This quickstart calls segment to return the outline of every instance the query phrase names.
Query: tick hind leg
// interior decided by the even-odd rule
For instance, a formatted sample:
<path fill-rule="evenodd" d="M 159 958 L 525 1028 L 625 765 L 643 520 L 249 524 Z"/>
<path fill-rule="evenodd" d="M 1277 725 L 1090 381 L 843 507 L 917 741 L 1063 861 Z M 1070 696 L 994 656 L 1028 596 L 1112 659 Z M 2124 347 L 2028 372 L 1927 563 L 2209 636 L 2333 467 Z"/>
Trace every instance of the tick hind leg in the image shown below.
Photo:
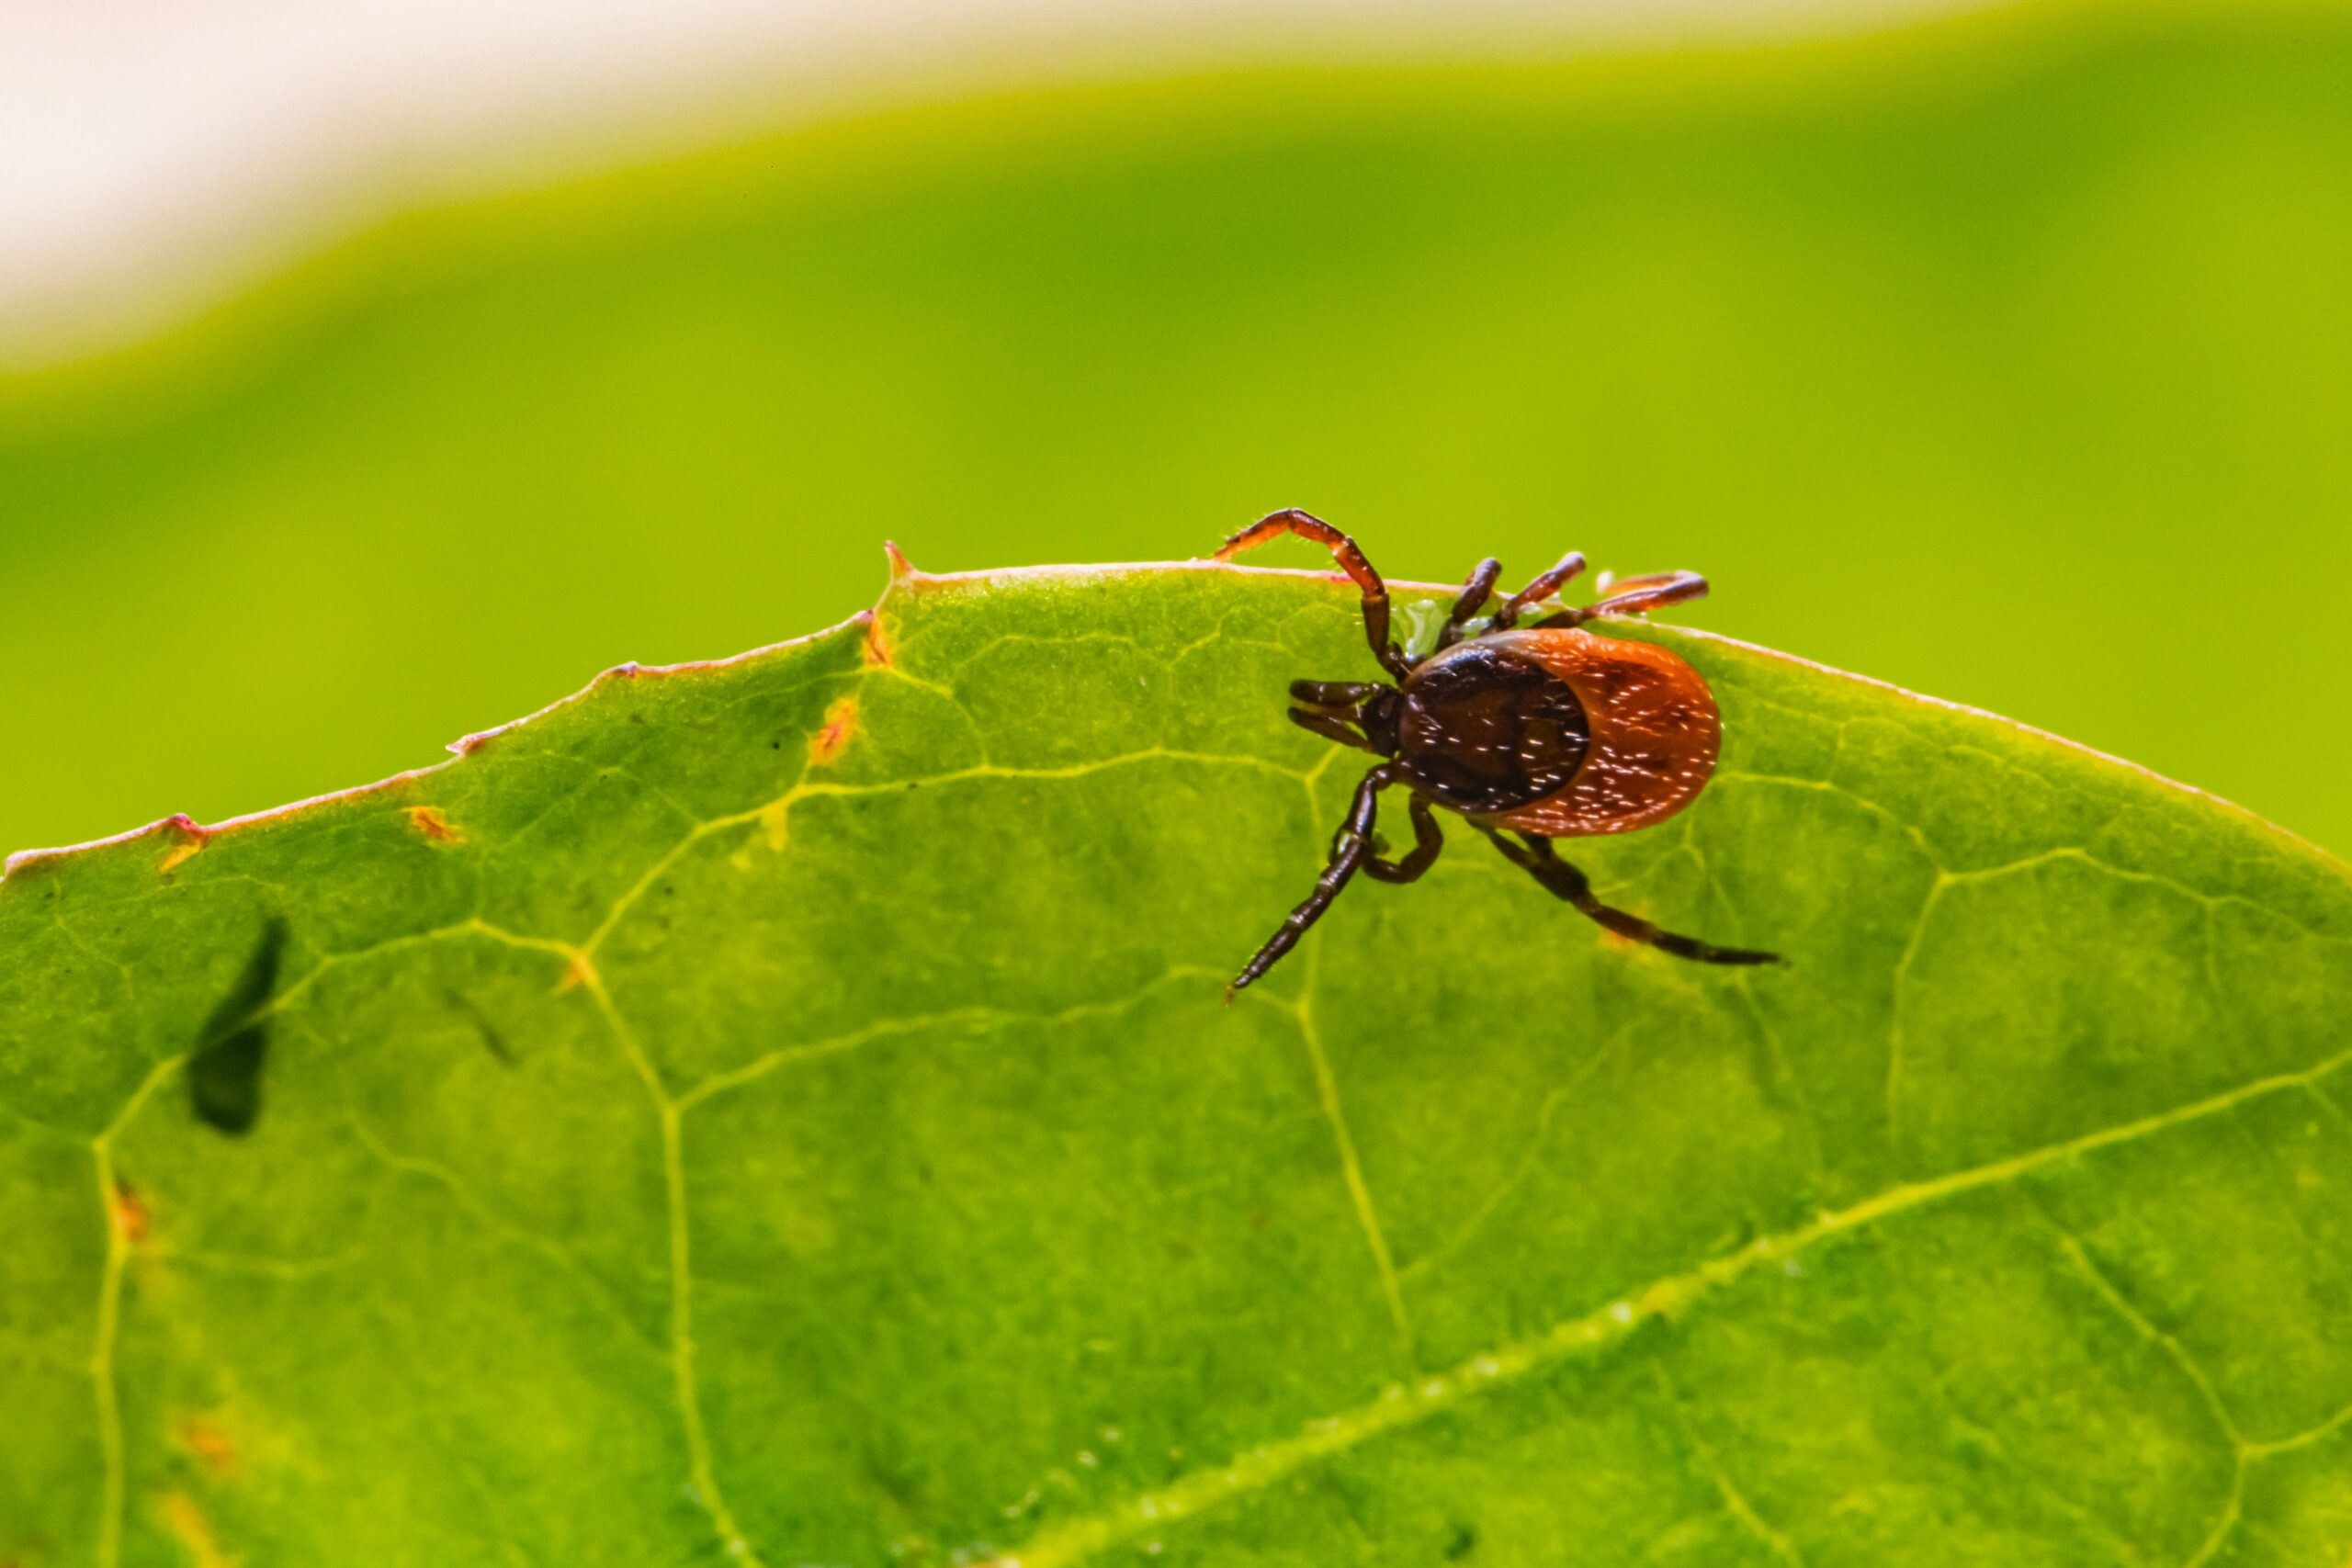
<path fill-rule="evenodd" d="M 1226 562 L 1243 552 L 1283 535 L 1295 535 L 1328 547 L 1337 563 L 1361 592 L 1363 622 L 1368 644 L 1385 670 L 1401 680 L 1412 668 L 1390 635 L 1391 604 L 1385 582 L 1350 536 L 1310 513 L 1294 508 L 1272 513 L 1227 538 L 1216 553 L 1215 559 Z"/>
<path fill-rule="evenodd" d="M 1366 856 L 1361 868 L 1365 874 L 1383 883 L 1408 884 L 1419 880 L 1437 859 L 1444 845 L 1443 836 L 1427 798 L 1416 794 L 1410 799 L 1408 810 L 1416 839 L 1414 848 L 1400 859 L 1391 862 L 1375 853 Z"/>
<path fill-rule="evenodd" d="M 1388 763 L 1372 769 L 1358 785 L 1348 814 L 1335 840 L 1328 864 L 1307 898 L 1297 906 L 1227 987 L 1227 999 L 1257 980 L 1294 947 L 1307 930 L 1321 917 L 1358 870 L 1371 858 L 1371 842 L 1381 792 L 1402 774 L 1397 764 Z M 1424 852 L 1418 846 L 1407 864 Z"/>
<path fill-rule="evenodd" d="M 1784 962 L 1776 953 L 1724 948 L 1664 931 L 1646 919 L 1601 902 L 1591 892 L 1589 879 L 1577 868 L 1558 857 L 1550 840 L 1531 834 L 1516 834 L 1516 840 L 1488 828 L 1488 836 L 1506 857 L 1528 872 L 1545 888 L 1607 930 L 1684 959 L 1718 964 L 1754 965 Z"/>

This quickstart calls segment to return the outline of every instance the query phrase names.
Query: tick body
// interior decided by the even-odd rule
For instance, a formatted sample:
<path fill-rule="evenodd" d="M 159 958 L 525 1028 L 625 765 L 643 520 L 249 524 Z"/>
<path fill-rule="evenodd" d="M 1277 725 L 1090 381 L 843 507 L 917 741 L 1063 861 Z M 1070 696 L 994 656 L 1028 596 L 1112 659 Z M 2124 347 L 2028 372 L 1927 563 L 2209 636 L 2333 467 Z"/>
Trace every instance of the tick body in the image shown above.
<path fill-rule="evenodd" d="M 1518 619 L 1584 570 L 1582 555 L 1572 553 L 1484 617 L 1500 567 L 1490 558 L 1473 570 L 1428 657 L 1415 661 L 1391 637 L 1388 592 L 1354 541 L 1319 518 L 1294 510 L 1275 513 L 1233 536 L 1216 553 L 1221 561 L 1283 534 L 1322 543 L 1361 591 L 1367 642 L 1394 683 L 1295 681 L 1289 716 L 1306 729 L 1384 759 L 1363 776 L 1317 887 L 1239 972 L 1228 991 L 1250 986 L 1293 947 L 1358 871 L 1387 883 L 1416 881 L 1436 859 L 1444 843 L 1432 807 L 1457 812 L 1548 890 L 1610 931 L 1692 961 L 1728 964 L 1773 964 L 1775 953 L 1716 946 L 1668 931 L 1595 898 L 1583 874 L 1556 855 L 1552 840 L 1630 831 L 1667 818 L 1693 800 L 1713 773 L 1721 726 L 1713 694 L 1696 671 L 1668 649 L 1581 629 L 1594 616 L 1640 612 L 1703 596 L 1707 583 L 1695 573 L 1675 572 L 1629 580 L 1594 605 L 1556 610 L 1524 628 Z M 1376 853 L 1372 838 L 1383 791 L 1406 786 L 1416 845 L 1396 862 Z"/>

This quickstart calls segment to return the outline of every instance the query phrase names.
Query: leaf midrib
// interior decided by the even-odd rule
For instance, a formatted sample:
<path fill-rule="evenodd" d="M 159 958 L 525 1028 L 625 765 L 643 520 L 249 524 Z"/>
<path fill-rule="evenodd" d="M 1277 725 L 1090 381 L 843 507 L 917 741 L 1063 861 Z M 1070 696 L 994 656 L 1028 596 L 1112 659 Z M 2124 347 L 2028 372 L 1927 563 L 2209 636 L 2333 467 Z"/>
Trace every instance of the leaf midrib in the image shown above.
<path fill-rule="evenodd" d="M 1420 1422 L 1474 1398 L 1581 1354 L 1598 1353 L 1629 1337 L 1637 1327 L 1686 1308 L 1742 1278 L 1760 1264 L 1788 1261 L 1825 1241 L 1966 1193 L 1999 1187 L 2054 1163 L 2131 1143 L 2222 1113 L 2267 1095 L 2298 1089 L 2317 1093 L 2318 1080 L 2352 1062 L 2352 1047 L 2303 1069 L 2256 1078 L 2216 1095 L 2007 1158 L 1921 1181 L 1903 1183 L 1798 1228 L 1759 1237 L 1735 1252 L 1653 1281 L 1585 1314 L 1562 1321 L 1534 1338 L 1487 1349 L 1412 1386 L 1392 1385 L 1370 1404 L 1309 1422 L 1299 1436 L 1259 1447 L 1222 1466 L 1199 1471 L 1107 1510 L 1047 1529 L 1022 1548 L 994 1559 L 989 1568 L 1066 1568 L 1110 1547 L 1272 1484 L 1320 1460 Z M 2249 1443 L 2226 1423 L 2239 1462 L 2312 1441 L 2307 1433 L 2275 1443 Z M 2314 1431 L 2324 1431 L 2352 1418 L 2349 1410 Z M 2208 1543 L 2207 1557 L 2222 1538 L 2219 1532 Z"/>

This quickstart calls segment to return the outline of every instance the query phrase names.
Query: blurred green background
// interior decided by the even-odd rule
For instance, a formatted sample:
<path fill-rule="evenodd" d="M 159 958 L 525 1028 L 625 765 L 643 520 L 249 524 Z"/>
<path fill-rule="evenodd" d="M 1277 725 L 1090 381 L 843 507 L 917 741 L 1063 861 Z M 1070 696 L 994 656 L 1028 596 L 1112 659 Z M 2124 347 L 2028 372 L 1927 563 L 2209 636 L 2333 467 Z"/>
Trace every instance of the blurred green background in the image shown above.
<path fill-rule="evenodd" d="M 1454 578 L 1487 551 L 1524 576 L 1573 545 L 1619 571 L 1700 568 L 1717 592 L 1680 618 L 2042 725 L 2232 797 L 2338 851 L 2352 846 L 2352 714 L 2340 607 L 2352 546 L 2352 17 L 2341 10 L 2036 6 L 1851 40 L 1499 67 L 1253 72 L 1013 95 L 873 117 L 383 226 L 158 344 L 90 363 L 0 378 L 0 848 L 72 841 L 182 809 L 212 819 L 436 760 L 441 743 L 539 706 L 612 662 L 720 655 L 833 623 L 878 593 L 887 535 L 925 569 L 1191 556 L 1272 506 L 1303 503 L 1353 530 L 1392 575 Z"/>

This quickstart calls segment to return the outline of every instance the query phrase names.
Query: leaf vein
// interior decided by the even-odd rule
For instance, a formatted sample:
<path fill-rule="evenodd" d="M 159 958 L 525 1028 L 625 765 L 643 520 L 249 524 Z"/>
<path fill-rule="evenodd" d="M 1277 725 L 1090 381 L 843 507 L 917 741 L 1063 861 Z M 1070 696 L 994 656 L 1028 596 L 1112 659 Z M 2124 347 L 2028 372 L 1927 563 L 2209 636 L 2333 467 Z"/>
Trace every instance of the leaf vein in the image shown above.
<path fill-rule="evenodd" d="M 1181 980 L 1221 980 L 1222 973 L 1201 965 L 1177 964 L 1125 995 L 1048 1012 L 1024 1012 L 985 1005 L 973 1005 L 902 1018 L 880 1020 L 847 1032 L 804 1043 L 777 1048 L 743 1066 L 709 1075 L 675 1098 L 681 1114 L 721 1093 L 753 1083 L 784 1067 L 854 1051 L 879 1040 L 935 1028 L 968 1024 L 1054 1026 L 1082 1020 L 1115 1016 L 1138 1005 L 1157 992 Z"/>
<path fill-rule="evenodd" d="M 682 1151 L 683 1129 L 679 1103 L 668 1095 L 648 1054 L 614 1001 L 601 974 L 584 951 L 572 960 L 617 1043 L 644 1085 L 656 1111 L 661 1135 L 666 1202 L 671 1289 L 671 1363 L 695 1498 L 711 1518 L 730 1558 L 760 1568 L 760 1560 L 735 1519 L 717 1480 L 700 1402 L 693 1332 L 690 1224 Z"/>
<path fill-rule="evenodd" d="M 1651 1366 L 1661 1394 L 1689 1446 L 1730 1515 L 1789 1568 L 1805 1568 L 1804 1562 L 1787 1535 L 1766 1522 L 1734 1482 L 1713 1447 L 1701 1436 L 1662 1360 L 1653 1355 Z"/>
<path fill-rule="evenodd" d="M 1296 1022 L 1312 1070 L 1322 1114 L 1329 1128 L 1350 1200 L 1372 1257 L 1388 1312 L 1410 1365 L 1413 1359 L 1413 1327 L 1403 1298 L 1398 1274 L 1349 1128 L 1336 1081 L 1314 1016 L 1313 995 L 1319 974 L 1320 941 L 1311 936 L 1306 958 L 1307 972 L 1299 999 L 1287 1007 Z"/>
<path fill-rule="evenodd" d="M 1596 1354 L 1623 1342 L 1641 1325 L 1683 1311 L 1763 1265 L 1783 1261 L 1824 1242 L 1910 1211 L 2019 1179 L 2050 1166 L 2144 1139 L 2219 1114 L 2259 1097 L 2303 1087 L 2352 1060 L 2349 1049 L 2305 1069 L 2253 1079 L 2222 1093 L 1987 1164 L 1897 1186 L 1791 1231 L 1762 1236 L 1741 1248 L 1651 1283 L 1590 1313 L 1560 1321 L 1539 1336 L 1484 1352 L 1409 1389 L 1393 1385 L 1369 1404 L 1309 1422 L 1297 1435 L 1261 1445 L 1220 1466 L 1196 1471 L 1158 1490 L 1134 1496 L 1100 1513 L 1057 1526 L 992 1562 L 989 1568 L 1065 1568 L 1138 1536 L 1267 1488 L 1322 1461 L 1423 1421 L 1576 1356 Z M 2218 1532 L 2185 1568 L 2202 1568 L 2223 1537 Z"/>
<path fill-rule="evenodd" d="M 2216 1555 L 2239 1519 L 2243 1503 L 2248 1445 L 2212 1380 L 2192 1359 L 2176 1337 L 2160 1328 L 2129 1300 L 2113 1280 L 2092 1259 L 2079 1239 L 2041 1205 L 2036 1204 L 2072 1266 L 2114 1312 L 2165 1355 L 2194 1388 L 2233 1450 L 2233 1477 L 2223 1506 L 2199 1549 L 2183 1568 L 2200 1568 Z"/>
<path fill-rule="evenodd" d="M 605 1281 L 597 1277 L 580 1257 L 558 1239 L 537 1233 L 503 1215 L 471 1188 L 460 1174 L 439 1161 L 394 1150 L 367 1126 L 355 1107 L 345 1103 L 345 1121 L 356 1142 L 389 1171 L 416 1176 L 440 1186 L 462 1211 L 492 1234 L 540 1255 L 582 1285 L 636 1342 L 658 1353 L 666 1353 L 666 1348 L 648 1338 Z M 325 1261 L 325 1266 L 341 1266 L 354 1255 L 345 1254 Z M 210 1259 L 232 1268 L 244 1267 L 232 1261 Z M 301 1271 L 315 1272 L 321 1265 L 311 1265 Z"/>

